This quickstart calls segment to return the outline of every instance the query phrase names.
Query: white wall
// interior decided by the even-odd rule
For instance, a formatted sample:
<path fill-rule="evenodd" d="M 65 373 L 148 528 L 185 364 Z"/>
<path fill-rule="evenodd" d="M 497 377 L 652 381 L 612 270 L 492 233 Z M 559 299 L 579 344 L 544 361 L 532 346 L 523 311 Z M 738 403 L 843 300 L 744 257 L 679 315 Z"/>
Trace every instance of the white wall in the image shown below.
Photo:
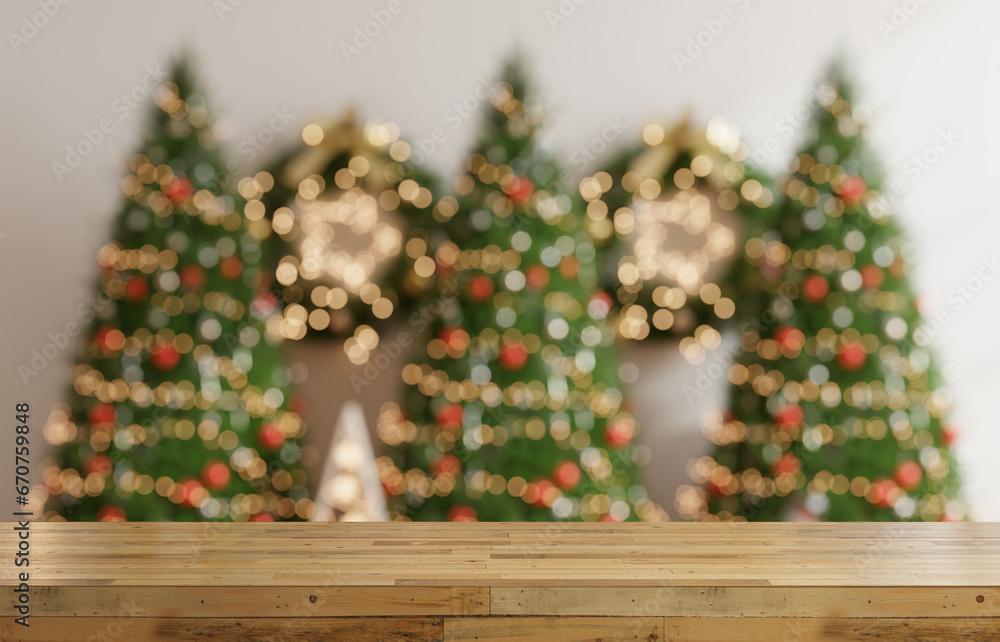
<path fill-rule="evenodd" d="M 118 207 L 117 178 L 144 125 L 145 105 L 123 117 L 116 99 L 142 81 L 148 66 L 162 65 L 185 43 L 198 54 L 215 103 L 233 123 L 233 147 L 262 130 L 275 108 L 295 115 L 279 141 L 291 141 L 310 114 L 337 112 L 352 100 L 363 114 L 396 120 L 410 140 L 427 138 L 435 128 L 445 128 L 447 139 L 428 161 L 437 171 L 454 173 L 476 130 L 475 118 L 454 125 L 446 110 L 473 93 L 480 78 L 496 72 L 503 56 L 519 43 L 536 63 L 535 75 L 558 120 L 555 139 L 568 155 L 600 135 L 608 118 L 625 124 L 620 143 L 632 142 L 648 119 L 692 108 L 697 119 L 721 114 L 737 122 L 753 148 L 774 137 L 779 149 L 765 163 L 776 170 L 785 167 L 797 140 L 777 121 L 808 100 L 808 91 L 833 55 L 844 51 L 854 63 L 861 89 L 875 111 L 873 135 L 889 172 L 907 184 L 898 215 L 922 252 L 914 279 L 928 301 L 950 314 L 934 341 L 954 386 L 968 493 L 979 519 L 1000 520 L 995 460 L 1000 444 L 995 397 L 1000 344 L 994 332 L 1000 313 L 1000 279 L 991 279 L 960 309 L 948 293 L 974 276 L 983 259 L 999 255 L 1000 217 L 987 187 L 1000 168 L 995 152 L 1000 47 L 994 33 L 1000 6 L 985 0 L 957 3 L 939 1 L 806 3 L 790 1 L 583 3 L 521 0 L 491 3 L 399 1 L 400 12 L 349 62 L 339 46 L 391 2 L 246 1 L 104 2 L 69 2 L 27 41 L 12 46 L 8 32 L 18 32 L 39 8 L 37 1 L 4 2 L 0 9 L 2 80 L 0 183 L 3 187 L 0 247 L 0 282 L 4 298 L 0 320 L 0 408 L 10 409 L 16 400 L 30 400 L 37 436 L 47 410 L 63 391 L 68 352 L 24 385 L 15 370 L 73 317 L 75 308 L 91 292 L 97 248 L 106 240 L 109 221 Z M 51 165 L 105 117 L 115 127 L 78 168 L 58 182 Z M 726 9 L 732 19 L 700 56 L 680 71 L 672 56 Z M 952 128 L 960 138 L 912 183 L 905 164 L 934 142 L 939 128 Z M 677 444 L 695 428 L 692 409 L 681 405 L 663 426 L 646 426 L 647 432 L 673 432 Z M 877 21 L 891 19 L 896 5 L 898 30 L 883 36 Z M 274 143 L 258 159 L 240 158 L 250 170 L 280 147 Z M 562 7 L 572 14 L 552 28 L 552 16 Z M 9 464 L 8 443 L 0 442 L 4 470 Z M 659 499 L 671 503 L 669 489 L 663 488 Z"/>

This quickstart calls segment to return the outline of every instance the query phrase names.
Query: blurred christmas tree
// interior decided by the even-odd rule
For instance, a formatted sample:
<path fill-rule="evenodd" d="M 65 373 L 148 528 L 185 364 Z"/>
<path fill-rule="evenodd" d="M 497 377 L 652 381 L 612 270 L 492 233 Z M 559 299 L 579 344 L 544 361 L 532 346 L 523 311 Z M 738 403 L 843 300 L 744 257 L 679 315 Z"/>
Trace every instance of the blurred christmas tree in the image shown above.
<path fill-rule="evenodd" d="M 395 452 L 378 460 L 395 518 L 422 520 L 540 521 L 558 519 L 623 521 L 660 519 L 662 512 L 635 481 L 635 420 L 625 411 L 613 347 L 614 331 L 606 322 L 612 301 L 599 287 L 595 248 L 569 197 L 561 191 L 559 167 L 539 146 L 540 109 L 526 100 L 525 84 L 519 64 L 510 65 L 494 91 L 478 149 L 466 160 L 467 173 L 456 180 L 458 198 L 444 197 L 432 211 L 438 227 L 428 230 L 436 262 L 435 298 L 414 316 L 417 330 L 429 329 L 432 337 L 402 373 L 407 387 L 402 407 L 387 403 L 378 421 L 378 434 Z"/>
<path fill-rule="evenodd" d="M 195 87 L 189 62 L 181 61 L 158 91 L 156 117 L 141 152 L 133 156 L 121 187 L 125 198 L 112 241 L 99 251 L 101 307 L 85 342 L 84 357 L 75 370 L 70 403 L 55 409 L 43 430 L 48 441 L 58 447 L 57 461 L 47 461 L 43 469 L 49 519 L 158 521 L 295 519 L 308 517 L 312 510 L 297 441 L 306 427 L 296 414 L 285 409 L 289 376 L 281 361 L 274 328 L 281 315 L 262 261 L 261 242 L 270 234 L 269 224 L 245 220 L 240 202 L 224 189 L 231 183 L 213 132 L 214 123 L 201 92 Z"/>
<path fill-rule="evenodd" d="M 880 171 L 863 142 L 864 113 L 852 107 L 850 90 L 836 70 L 818 93 L 813 136 L 794 162 L 794 172 L 781 183 L 785 197 L 773 226 L 752 220 L 745 248 L 746 268 L 765 296 L 744 306 L 743 355 L 728 374 L 735 387 L 729 415 L 721 415 L 706 429 L 717 447 L 714 456 L 692 461 L 690 473 L 702 487 L 685 486 L 678 491 L 677 506 L 683 516 L 694 519 L 873 521 L 961 519 L 965 516 L 954 459 L 948 449 L 952 435 L 945 421 L 952 397 L 939 378 L 928 350 L 918 341 L 921 318 L 908 278 L 907 247 L 879 189 Z"/>

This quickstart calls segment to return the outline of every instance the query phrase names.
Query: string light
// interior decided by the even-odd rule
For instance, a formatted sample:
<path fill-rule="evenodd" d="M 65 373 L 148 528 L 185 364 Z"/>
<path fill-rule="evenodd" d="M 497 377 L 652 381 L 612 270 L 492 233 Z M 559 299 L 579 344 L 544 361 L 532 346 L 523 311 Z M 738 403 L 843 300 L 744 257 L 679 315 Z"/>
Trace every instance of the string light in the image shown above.
<path fill-rule="evenodd" d="M 683 485 L 676 494 L 675 507 L 684 518 L 704 521 L 762 519 L 859 521 L 963 519 L 966 509 L 957 496 L 957 476 L 947 447 L 954 435 L 944 423 L 952 396 L 930 374 L 929 354 L 912 341 L 920 316 L 907 292 L 904 242 L 889 218 L 884 197 L 860 175 L 870 166 L 859 137 L 863 121 L 836 84 L 825 83 L 817 119 L 821 141 L 796 157 L 792 172 L 778 187 L 786 200 L 779 204 L 776 219 L 765 216 L 750 220 L 737 277 L 767 295 L 767 300 L 744 314 L 741 360 L 729 368 L 728 378 L 735 386 L 732 414 L 710 413 L 704 417 L 703 432 L 716 446 L 714 454 L 690 461 L 686 470 L 695 485 Z M 745 180 L 738 190 L 740 197 L 758 202 L 763 188 Z M 706 304 L 727 288 L 699 292 Z M 681 343 L 691 359 L 701 358 L 695 345 Z"/>
<path fill-rule="evenodd" d="M 614 331 L 606 324 L 612 301 L 598 289 L 597 250 L 584 222 L 591 218 L 558 188 L 558 169 L 537 146 L 536 130 L 544 119 L 541 108 L 523 100 L 519 80 L 499 84 L 490 99 L 484 142 L 465 162 L 466 173 L 454 182 L 456 196 L 442 197 L 434 207 L 425 237 L 412 237 L 403 245 L 417 275 L 434 278 L 434 298 L 423 317 L 430 335 L 402 371 L 405 403 L 383 406 L 376 432 L 391 451 L 378 461 L 382 483 L 389 493 L 390 515 L 395 520 L 444 519 L 455 521 L 544 518 L 592 521 L 661 520 L 666 515 L 630 477 L 640 448 L 633 443 L 640 429 L 624 408 L 624 393 L 603 374 L 615 358 L 608 352 Z M 360 358 L 370 347 L 356 334 L 348 348 Z"/>
<path fill-rule="evenodd" d="M 297 439 L 305 435 L 305 423 L 287 407 L 277 349 L 262 339 L 281 316 L 266 292 L 260 243 L 271 231 L 261 227 L 259 201 L 249 199 L 245 216 L 239 211 L 242 202 L 220 188 L 227 181 L 216 147 L 215 133 L 226 129 L 211 118 L 200 95 L 190 91 L 184 64 L 156 93 L 161 113 L 148 149 L 131 157 L 121 189 L 125 202 L 116 239 L 99 249 L 100 289 L 94 325 L 72 377 L 72 403 L 56 405 L 42 429 L 47 442 L 59 449 L 57 458 L 42 462 L 43 486 L 32 490 L 32 503 L 50 520 L 83 519 L 107 521 L 165 519 L 231 520 L 307 518 L 311 510 Z M 240 182 L 240 192 L 256 198 L 271 185 L 270 175 L 261 173 Z"/>
<path fill-rule="evenodd" d="M 629 154 L 627 161 L 582 179 L 578 191 L 586 206 L 588 231 L 614 264 L 604 270 L 617 278 L 604 284 L 617 300 L 615 324 L 620 337 L 638 341 L 665 333 L 686 338 L 697 326 L 729 320 L 737 312 L 733 294 L 721 295 L 720 284 L 735 253 L 740 217 L 753 217 L 773 204 L 774 194 L 740 162 L 748 153 L 733 125 L 716 118 L 703 130 L 694 129 L 687 120 L 669 126 L 650 124 L 643 130 L 643 146 Z M 682 345 L 682 354 L 693 363 L 700 363 L 705 355 L 696 342 Z"/>
<path fill-rule="evenodd" d="M 267 185 L 252 185 L 250 197 L 260 198 L 262 213 L 270 212 L 271 228 L 286 244 L 275 271 L 275 279 L 283 288 L 282 297 L 288 304 L 277 330 L 285 338 L 298 341 L 311 333 L 353 335 L 363 324 L 372 328 L 418 298 L 435 280 L 435 264 L 421 227 L 414 225 L 428 214 L 434 199 L 426 176 L 415 164 L 409 144 L 399 138 L 399 127 L 393 123 L 374 121 L 361 125 L 350 112 L 337 122 L 310 122 L 301 132 L 305 147 L 282 161 L 282 168 Z M 366 364 L 370 350 L 360 350 L 354 340 L 345 349 L 354 364 Z M 400 286 L 383 292 L 377 284 L 388 280 Z"/>

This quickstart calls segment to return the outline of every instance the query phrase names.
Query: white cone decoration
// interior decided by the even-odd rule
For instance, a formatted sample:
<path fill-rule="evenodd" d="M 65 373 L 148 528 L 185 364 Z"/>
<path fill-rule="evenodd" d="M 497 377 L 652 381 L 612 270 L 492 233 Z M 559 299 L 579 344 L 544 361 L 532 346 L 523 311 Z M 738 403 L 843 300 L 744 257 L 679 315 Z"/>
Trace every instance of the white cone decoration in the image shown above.
<path fill-rule="evenodd" d="M 356 401 L 348 401 L 342 407 L 322 475 L 316 499 L 316 507 L 311 520 L 317 522 L 344 521 L 388 521 L 388 512 L 363 411 Z"/>

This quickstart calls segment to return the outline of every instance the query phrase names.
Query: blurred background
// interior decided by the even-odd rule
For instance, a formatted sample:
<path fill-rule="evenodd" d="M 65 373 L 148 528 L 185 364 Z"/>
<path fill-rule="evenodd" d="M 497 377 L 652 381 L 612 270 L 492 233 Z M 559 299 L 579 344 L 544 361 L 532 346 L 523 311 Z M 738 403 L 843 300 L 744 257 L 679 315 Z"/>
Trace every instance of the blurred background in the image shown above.
<path fill-rule="evenodd" d="M 905 185 L 895 207 L 897 219 L 919 250 L 912 277 L 926 315 L 947 312 L 932 342 L 956 400 L 952 418 L 961 435 L 955 444 L 972 516 L 979 520 L 1000 520 L 995 458 L 1000 442 L 993 405 L 1000 348 L 993 326 L 1000 314 L 1000 279 L 984 278 L 977 292 L 962 295 L 985 262 L 1000 260 L 1000 220 L 987 186 L 1000 167 L 994 148 L 1000 137 L 995 111 L 1000 48 L 991 31 L 1000 15 L 995 3 L 844 2 L 822 8 L 789 2 L 636 2 L 625 7 L 596 2 L 392 3 L 398 10 L 367 39 L 357 34 L 391 3 L 217 1 L 207 2 L 67 4 L 40 20 L 43 2 L 7 2 L 0 11 L 8 43 L 0 73 L 8 97 L 2 104 L 0 178 L 6 200 L 0 225 L 0 281 L 5 298 L 0 325 L 0 408 L 30 401 L 36 426 L 64 393 L 74 353 L 64 349 L 26 383 L 18 372 L 92 293 L 97 250 L 109 240 L 124 160 L 137 147 L 151 104 L 129 97 L 152 78 L 159 83 L 170 59 L 183 47 L 193 52 L 210 98 L 231 124 L 227 145 L 245 173 L 255 172 L 296 140 L 311 117 L 334 116 L 353 104 L 360 116 L 392 119 L 414 146 L 427 145 L 426 167 L 451 180 L 476 137 L 482 109 L 465 116 L 461 105 L 481 87 L 495 81 L 503 59 L 516 47 L 526 52 L 538 91 L 554 116 L 552 138 L 569 168 L 581 178 L 595 170 L 611 150 L 635 144 L 648 122 L 689 112 L 698 123 L 720 115 L 735 123 L 763 169 L 785 171 L 802 136 L 802 111 L 829 62 L 839 55 L 849 62 L 861 101 L 872 109 L 871 138 L 889 177 Z M 640 438 L 651 454 L 645 481 L 652 498 L 670 508 L 675 489 L 687 480 L 683 463 L 709 450 L 697 426 L 703 406 L 725 401 L 725 380 L 691 404 L 681 392 L 698 372 L 674 350 L 630 350 L 625 358 L 636 366 L 633 409 L 644 428 Z M 336 343 L 289 344 L 317 453 L 325 451 L 344 401 L 359 399 L 373 431 L 379 407 L 398 393 L 389 385 L 368 386 L 357 396 L 347 382 L 359 369 Z M 103 118 L 113 125 L 72 172 L 52 169 Z M 4 440 L 0 455 L 10 463 L 13 440 Z"/>

